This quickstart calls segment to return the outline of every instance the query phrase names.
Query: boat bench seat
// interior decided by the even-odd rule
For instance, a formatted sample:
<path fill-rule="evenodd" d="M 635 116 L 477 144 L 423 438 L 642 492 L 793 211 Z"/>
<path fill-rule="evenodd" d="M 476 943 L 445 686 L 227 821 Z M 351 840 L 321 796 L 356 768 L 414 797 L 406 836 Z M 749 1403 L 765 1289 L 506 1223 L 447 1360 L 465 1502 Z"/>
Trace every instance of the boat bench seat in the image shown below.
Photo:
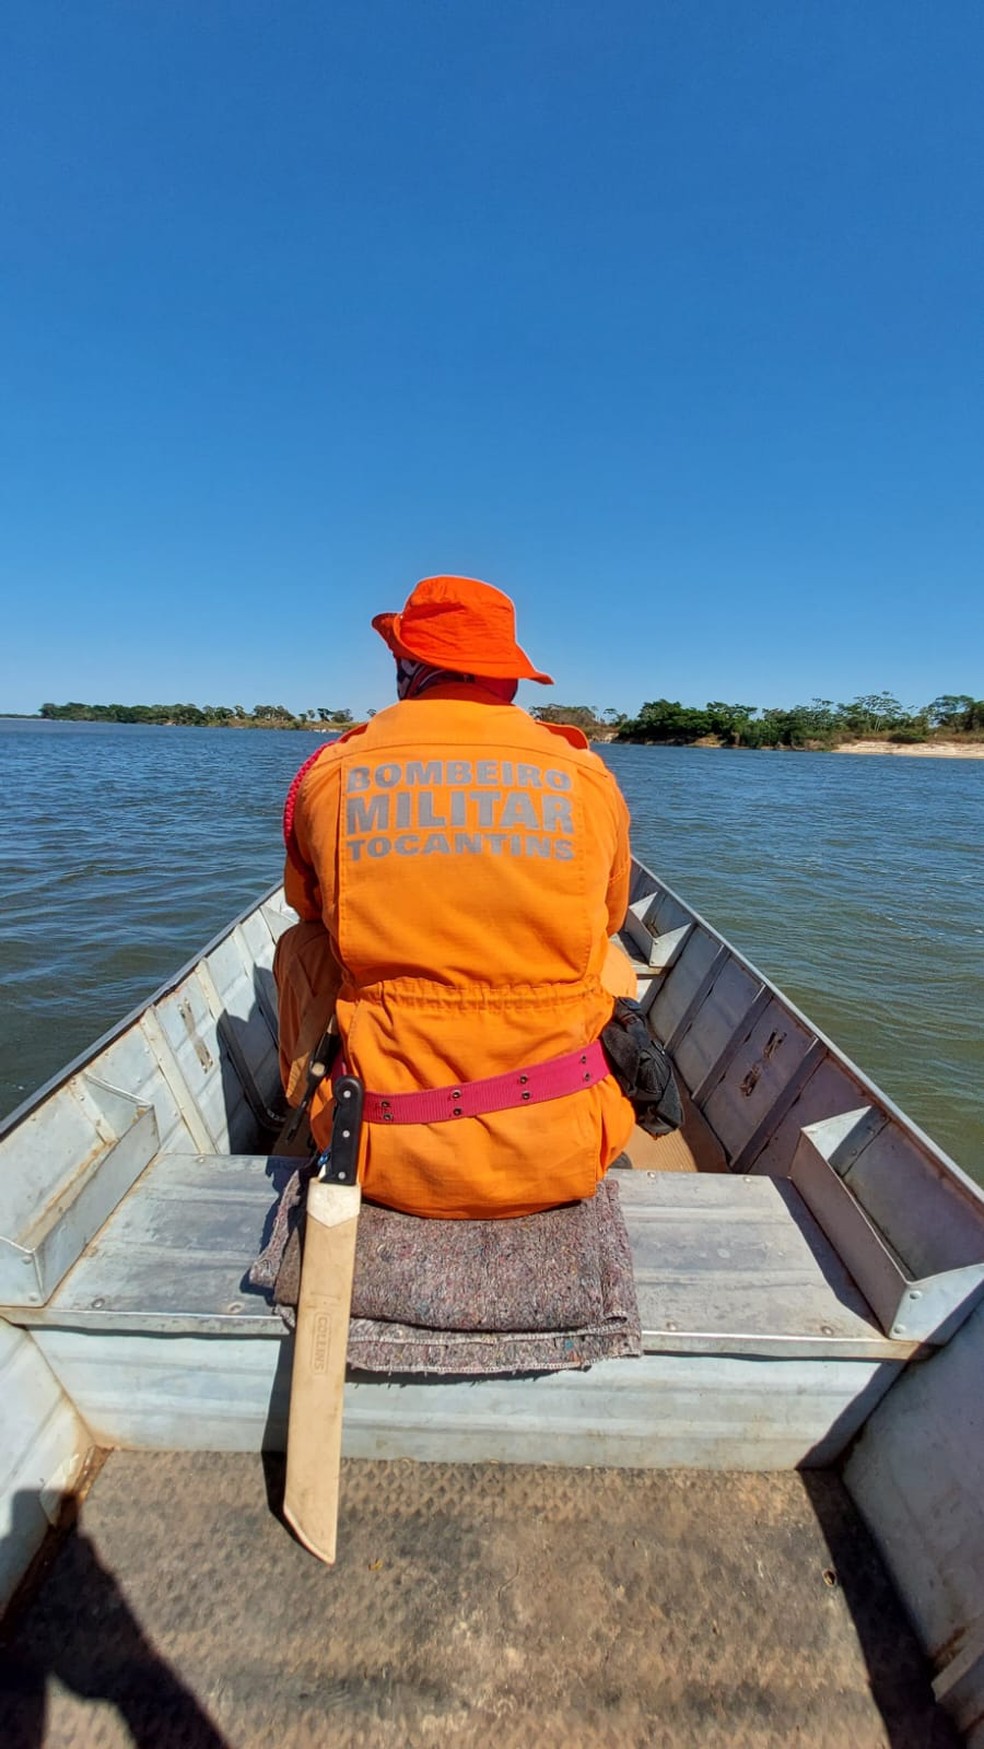
<path fill-rule="evenodd" d="M 791 1182 L 758 1176 L 621 1169 L 615 1169 L 631 1243 L 646 1353 L 905 1361 L 914 1345 L 885 1335 L 851 1276 Z M 54 1330 L 249 1337 L 276 1341 L 286 1335 L 282 1323 L 246 1278 L 249 1266 L 268 1233 L 275 1199 L 297 1162 L 282 1158 L 164 1153 L 151 1162 L 45 1305 L 6 1310 L 10 1321 Z"/>

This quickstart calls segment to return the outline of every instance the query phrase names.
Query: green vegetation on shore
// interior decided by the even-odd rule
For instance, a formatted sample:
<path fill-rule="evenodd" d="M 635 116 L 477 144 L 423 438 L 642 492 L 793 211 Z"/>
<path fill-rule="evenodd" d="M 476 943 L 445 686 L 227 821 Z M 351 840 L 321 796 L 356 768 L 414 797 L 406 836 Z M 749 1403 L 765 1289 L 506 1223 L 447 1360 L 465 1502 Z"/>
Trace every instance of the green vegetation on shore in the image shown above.
<path fill-rule="evenodd" d="M 295 714 L 282 705 L 258 704 L 248 713 L 242 705 L 222 706 L 185 704 L 157 705 L 92 705 L 72 701 L 61 706 L 47 701 L 40 708 L 40 716 L 45 719 L 126 723 L 145 723 L 169 726 L 209 726 L 238 728 L 291 729 L 319 728 L 341 730 L 353 726 L 354 720 L 350 710 L 318 707 Z"/>
<path fill-rule="evenodd" d="M 559 705 L 532 706 L 529 713 L 536 721 L 577 727 L 581 729 L 589 739 L 614 739 L 619 726 L 630 720 L 612 707 L 599 714 L 594 707 L 583 705 Z"/>
<path fill-rule="evenodd" d="M 756 748 L 831 749 L 860 739 L 902 745 L 945 740 L 984 742 L 984 702 L 967 695 L 942 695 L 920 709 L 907 710 L 891 694 L 863 695 L 844 705 L 821 699 L 786 709 L 713 701 L 700 708 L 661 698 L 644 704 L 635 718 L 611 708 L 600 712 L 593 706 L 553 704 L 533 707 L 530 714 L 539 721 L 579 726 L 589 739 L 649 744 L 692 745 Z M 317 729 L 340 731 L 355 724 L 351 710 L 320 707 L 294 713 L 282 705 L 258 704 L 249 712 L 243 706 L 149 705 L 93 705 L 76 702 L 61 704 L 43 703 L 39 715 L 46 719 L 246 728 Z"/>
<path fill-rule="evenodd" d="M 782 710 L 714 701 L 701 708 L 663 699 L 644 704 L 636 718 L 618 718 L 613 738 L 621 742 L 681 745 L 703 744 L 755 748 L 831 749 L 849 742 L 881 740 L 900 745 L 943 740 L 984 741 L 984 700 L 975 700 L 969 695 L 942 695 L 920 709 L 908 711 L 891 694 L 863 695 L 844 705 L 821 699 Z"/>

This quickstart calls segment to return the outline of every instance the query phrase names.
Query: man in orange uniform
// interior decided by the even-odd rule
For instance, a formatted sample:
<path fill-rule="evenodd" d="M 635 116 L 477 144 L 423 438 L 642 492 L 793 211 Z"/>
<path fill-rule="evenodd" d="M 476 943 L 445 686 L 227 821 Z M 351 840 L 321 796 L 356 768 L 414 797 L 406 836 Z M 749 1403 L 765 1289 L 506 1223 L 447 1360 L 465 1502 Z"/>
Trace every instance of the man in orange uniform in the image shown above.
<path fill-rule="evenodd" d="M 319 751 L 296 777 L 285 809 L 286 897 L 303 920 L 280 940 L 275 967 L 281 1003 L 281 1063 L 289 1100 L 299 1102 L 306 1062 L 334 1003 L 345 1065 L 367 1088 L 360 1177 L 366 1197 L 409 1213 L 462 1219 L 520 1215 L 590 1195 L 629 1137 L 635 1117 L 596 1044 L 618 995 L 636 993 L 629 961 L 608 943 L 627 911 L 630 866 L 628 811 L 613 777 L 577 729 L 539 724 L 512 703 L 519 678 L 552 685 L 517 645 L 511 599 L 483 582 L 438 576 L 419 583 L 400 614 L 379 614 L 373 622 L 397 660 L 399 702 Z M 330 1082 L 324 1081 L 311 1102 L 312 1133 L 322 1147 L 330 1136 Z"/>

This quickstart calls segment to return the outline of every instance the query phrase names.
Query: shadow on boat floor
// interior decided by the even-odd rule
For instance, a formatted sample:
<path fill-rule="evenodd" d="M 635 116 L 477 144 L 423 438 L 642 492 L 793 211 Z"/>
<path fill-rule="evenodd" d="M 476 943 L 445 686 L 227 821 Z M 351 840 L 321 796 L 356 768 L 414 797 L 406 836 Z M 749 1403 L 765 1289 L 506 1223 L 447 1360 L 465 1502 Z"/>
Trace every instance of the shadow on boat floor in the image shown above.
<path fill-rule="evenodd" d="M 927 1670 L 873 1547 L 836 1477 L 353 1462 L 344 1464 L 338 1565 L 330 1572 L 301 1550 L 274 1516 L 282 1486 L 282 1460 L 243 1455 L 117 1453 L 106 1464 L 41 1581 L 28 1593 L 3 1632 L 0 1737 L 6 1749 L 103 1749 L 133 1742 L 141 1749 L 289 1749 L 328 1744 L 384 1749 L 435 1744 L 516 1746 L 813 1745 L 946 1749 L 957 1741 L 933 1703 Z"/>

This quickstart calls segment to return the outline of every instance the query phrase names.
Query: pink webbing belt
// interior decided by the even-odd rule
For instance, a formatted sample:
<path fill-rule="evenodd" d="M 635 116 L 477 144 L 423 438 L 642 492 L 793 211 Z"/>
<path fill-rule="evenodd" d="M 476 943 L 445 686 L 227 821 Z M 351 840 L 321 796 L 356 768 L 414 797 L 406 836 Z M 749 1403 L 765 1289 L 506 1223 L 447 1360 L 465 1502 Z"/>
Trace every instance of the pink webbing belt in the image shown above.
<path fill-rule="evenodd" d="M 611 1072 L 599 1041 L 585 1047 L 524 1069 L 481 1080 L 459 1083 L 440 1088 L 385 1096 L 366 1090 L 364 1097 L 363 1120 L 373 1123 L 434 1123 L 549 1101 L 589 1087 Z M 348 1070 L 340 1063 L 332 1070 L 332 1082 Z"/>

